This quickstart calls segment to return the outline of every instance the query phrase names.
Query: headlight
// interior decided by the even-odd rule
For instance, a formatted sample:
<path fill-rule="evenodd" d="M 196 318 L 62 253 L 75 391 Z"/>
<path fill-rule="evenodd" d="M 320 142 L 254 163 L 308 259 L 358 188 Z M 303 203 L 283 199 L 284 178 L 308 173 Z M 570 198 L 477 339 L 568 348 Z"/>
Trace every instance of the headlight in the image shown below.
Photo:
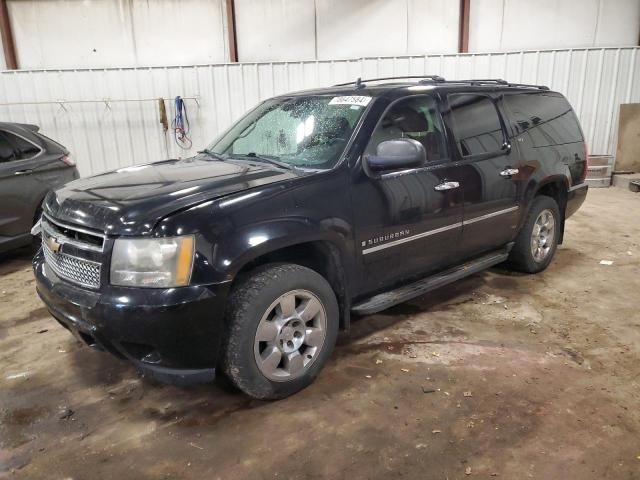
<path fill-rule="evenodd" d="M 190 280 L 193 263 L 195 242 L 194 237 L 190 236 L 148 239 L 134 239 L 122 238 L 116 239 L 112 254 L 110 274 L 110 281 L 112 285 L 158 288 L 167 288 L 188 285 Z"/>

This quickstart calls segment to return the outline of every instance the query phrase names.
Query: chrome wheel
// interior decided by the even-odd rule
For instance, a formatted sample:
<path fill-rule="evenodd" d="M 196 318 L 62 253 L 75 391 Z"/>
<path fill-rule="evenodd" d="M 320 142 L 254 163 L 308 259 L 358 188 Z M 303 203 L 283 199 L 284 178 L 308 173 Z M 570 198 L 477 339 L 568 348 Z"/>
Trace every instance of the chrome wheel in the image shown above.
<path fill-rule="evenodd" d="M 301 376 L 309 369 L 318 356 L 325 341 L 327 325 L 327 316 L 324 306 L 317 296 L 308 290 L 295 290 L 283 294 L 271 304 L 259 322 L 256 332 L 254 344 L 254 354 L 257 365 L 263 375 L 272 381 L 288 381 Z"/>
<path fill-rule="evenodd" d="M 531 252 L 534 260 L 539 263 L 545 260 L 554 246 L 555 236 L 555 219 L 552 212 L 548 209 L 544 209 L 539 214 L 534 224 L 531 236 Z"/>

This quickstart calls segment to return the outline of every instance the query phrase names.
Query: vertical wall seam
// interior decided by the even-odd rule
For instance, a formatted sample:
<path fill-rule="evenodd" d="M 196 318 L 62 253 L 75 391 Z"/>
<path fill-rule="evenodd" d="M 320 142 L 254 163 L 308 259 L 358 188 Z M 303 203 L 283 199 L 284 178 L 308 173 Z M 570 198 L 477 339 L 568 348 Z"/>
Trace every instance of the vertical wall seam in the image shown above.
<path fill-rule="evenodd" d="M 604 132 L 606 135 L 605 151 L 610 152 L 610 144 L 612 140 L 612 126 L 614 111 L 615 100 L 616 100 L 618 93 L 618 80 L 620 56 L 620 50 L 616 50 L 613 74 L 613 79 L 611 83 L 612 87 L 610 93 L 609 103 L 607 113 L 607 117 L 606 126 Z"/>

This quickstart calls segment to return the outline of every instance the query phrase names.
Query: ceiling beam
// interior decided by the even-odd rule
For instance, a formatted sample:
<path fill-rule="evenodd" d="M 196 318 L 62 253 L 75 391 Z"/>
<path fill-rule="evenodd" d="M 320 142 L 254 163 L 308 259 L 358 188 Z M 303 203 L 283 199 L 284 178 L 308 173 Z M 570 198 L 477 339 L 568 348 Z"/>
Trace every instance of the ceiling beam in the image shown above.
<path fill-rule="evenodd" d="M 459 38 L 458 49 L 459 53 L 467 53 L 469 50 L 469 32 L 470 10 L 470 4 L 471 0 L 460 0 L 459 34 Z"/>
<path fill-rule="evenodd" d="M 227 33 L 228 33 L 229 56 L 231 62 L 238 62 L 237 39 L 236 32 L 235 9 L 235 0 L 226 0 Z"/>
<path fill-rule="evenodd" d="M 6 66 L 7 69 L 14 70 L 18 68 L 18 64 L 13 34 L 6 0 L 0 0 L 0 34 L 2 41 Z"/>

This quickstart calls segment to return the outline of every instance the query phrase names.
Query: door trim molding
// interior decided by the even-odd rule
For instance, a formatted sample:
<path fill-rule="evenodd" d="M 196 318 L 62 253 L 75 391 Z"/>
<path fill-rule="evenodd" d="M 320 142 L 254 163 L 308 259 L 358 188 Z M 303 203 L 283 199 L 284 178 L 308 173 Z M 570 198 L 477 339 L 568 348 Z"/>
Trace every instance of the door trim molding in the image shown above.
<path fill-rule="evenodd" d="M 365 255 L 416 240 L 437 234 L 457 228 L 461 228 L 466 224 L 470 224 L 491 218 L 518 210 L 519 206 L 515 206 L 493 212 L 477 217 L 441 227 L 408 237 L 406 237 L 383 244 L 364 249 L 362 250 L 362 254 Z"/>
<path fill-rule="evenodd" d="M 385 244 L 379 245 L 374 246 L 369 248 L 363 249 L 362 253 L 365 255 L 371 253 L 381 250 L 426 237 L 447 231 L 453 229 L 462 227 L 463 222 L 457 222 L 457 223 L 449 225 L 425 232 L 408 237 L 402 238 Z"/>
<path fill-rule="evenodd" d="M 470 220 L 463 220 L 463 224 L 470 224 L 497 216 L 515 211 L 519 209 L 519 206 L 514 206 L 506 209 L 500 210 L 487 214 L 469 219 Z"/>

